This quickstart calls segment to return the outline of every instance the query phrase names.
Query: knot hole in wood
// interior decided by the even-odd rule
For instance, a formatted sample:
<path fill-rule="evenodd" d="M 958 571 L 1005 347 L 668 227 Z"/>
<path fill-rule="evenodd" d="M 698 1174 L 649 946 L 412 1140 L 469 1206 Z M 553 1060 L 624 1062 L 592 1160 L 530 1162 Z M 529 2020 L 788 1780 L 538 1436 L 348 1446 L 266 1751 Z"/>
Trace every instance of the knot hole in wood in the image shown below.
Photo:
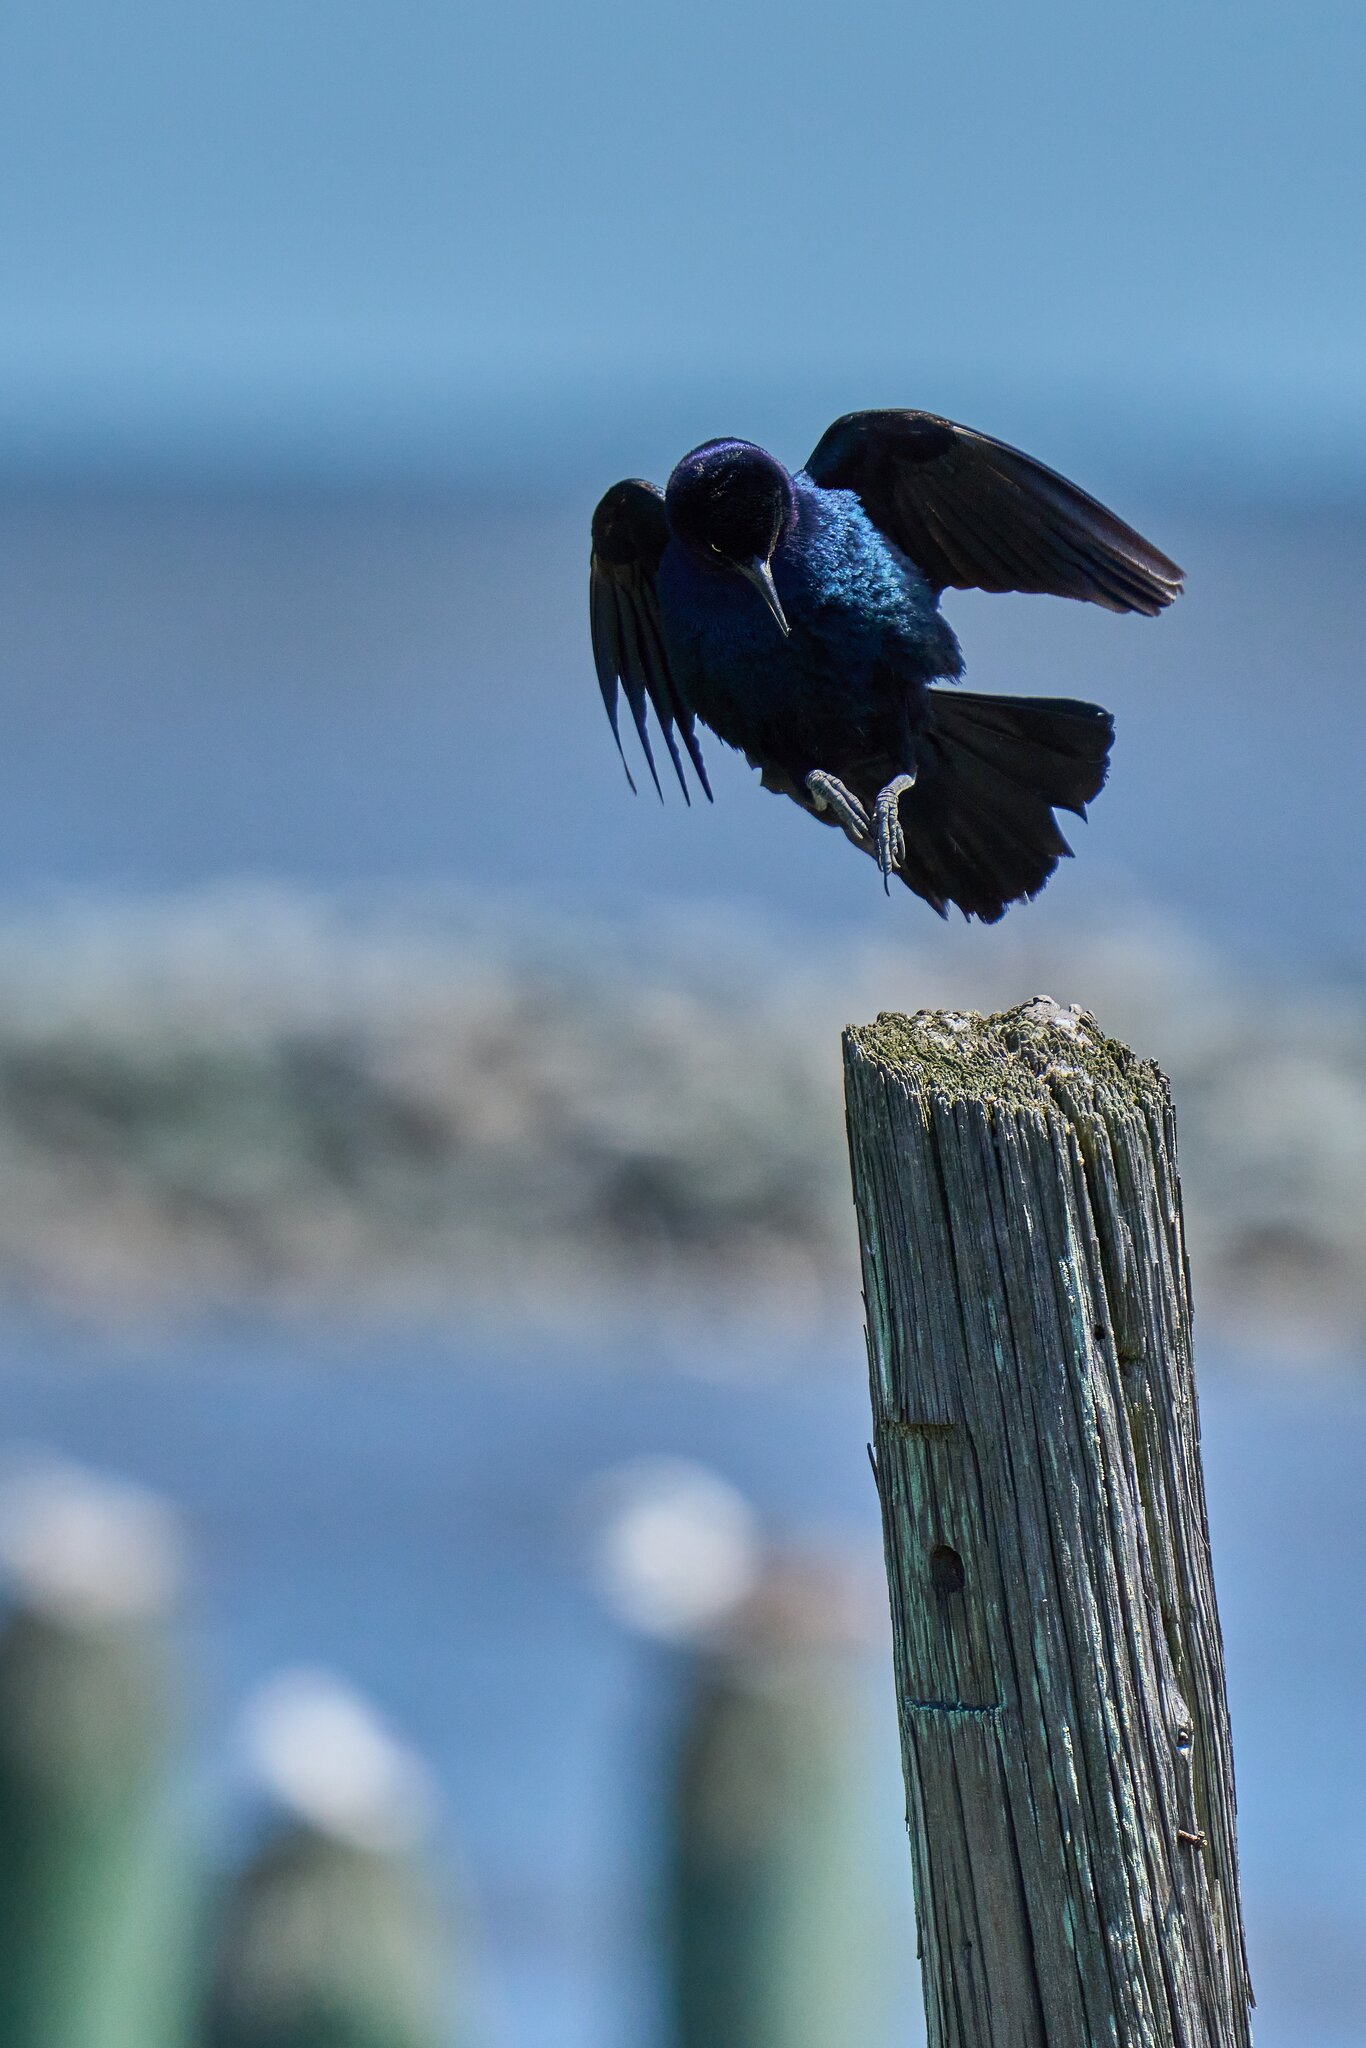
<path fill-rule="evenodd" d="M 930 1552 L 930 1578 L 935 1591 L 943 1596 L 961 1593 L 964 1589 L 966 1581 L 966 1572 L 963 1560 L 959 1553 L 949 1545 L 943 1543 L 934 1545 Z"/>

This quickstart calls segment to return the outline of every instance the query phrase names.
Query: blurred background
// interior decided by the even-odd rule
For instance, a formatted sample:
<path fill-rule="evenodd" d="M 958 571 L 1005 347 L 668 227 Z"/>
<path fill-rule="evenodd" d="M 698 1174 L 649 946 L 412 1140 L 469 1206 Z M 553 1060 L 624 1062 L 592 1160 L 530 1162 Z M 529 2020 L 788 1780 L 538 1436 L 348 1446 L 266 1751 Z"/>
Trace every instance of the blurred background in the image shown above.
<path fill-rule="evenodd" d="M 806 2048 L 921 2038 L 838 1088 L 838 1026 L 886 1008 L 1078 999 L 1172 1074 L 1183 1145 L 1215 1549 L 1229 1657 L 1252 1963 L 1265 2048 L 1366 2044 L 1366 1531 L 1366 920 L 1362 916 L 1366 607 L 1366 31 L 1357 5 L 917 7 L 506 5 L 10 0 L 0 43 L 0 1430 L 9 1446 L 0 1673 L 6 2048 L 131 2045 Z M 630 797 L 598 703 L 585 622 L 588 518 L 602 489 L 722 432 L 761 440 L 796 467 L 837 413 L 887 403 L 935 408 L 1027 448 L 1114 505 L 1187 567 L 1188 596 L 1156 623 L 1035 599 L 950 595 L 974 687 L 1098 698 L 1119 721 L 1111 782 L 1044 897 L 991 930 L 944 927 L 710 745 L 715 810 Z"/>

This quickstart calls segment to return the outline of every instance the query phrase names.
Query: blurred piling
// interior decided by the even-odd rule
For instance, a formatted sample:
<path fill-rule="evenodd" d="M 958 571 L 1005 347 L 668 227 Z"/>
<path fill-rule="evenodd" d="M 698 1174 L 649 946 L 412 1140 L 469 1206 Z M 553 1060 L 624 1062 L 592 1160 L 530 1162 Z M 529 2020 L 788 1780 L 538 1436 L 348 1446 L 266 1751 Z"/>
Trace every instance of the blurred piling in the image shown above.
<path fill-rule="evenodd" d="M 1163 2048 L 1235 2048 L 1249 2041 L 1249 1996 L 1240 1919 L 1231 1750 L 1201 1469 L 1174 1123 L 1168 1086 L 1156 1068 L 1104 1038 L 1090 1016 L 1042 998 L 990 1019 L 950 1012 L 884 1017 L 845 1036 L 849 1137 L 862 1246 L 876 1448 L 930 2048 L 1091 2048 L 1099 2041 Z"/>
<path fill-rule="evenodd" d="M 0 1627 L 0 2040 L 6 2048 L 159 2048 L 178 2038 L 184 1950 L 184 1875 L 174 1855 L 165 1777 L 174 1720 L 172 1678 L 163 1628 L 178 1572 L 174 1526 L 160 1503 L 66 1467 L 38 1466 L 13 1474 L 0 1491 L 0 1562 L 5 1612 Z"/>
<path fill-rule="evenodd" d="M 878 1945 L 877 1857 L 871 1824 L 869 1753 L 858 1590 L 848 1573 L 793 1559 L 770 1567 L 709 1648 L 696 1652 L 674 1779 L 666 1904 L 673 2042 L 681 2048 L 836 2048 L 877 2038 L 881 2008 Z"/>
<path fill-rule="evenodd" d="M 364 1702 L 324 1673 L 284 1673 L 256 1699 L 247 1720 L 254 1769 L 275 1810 L 259 1847 L 219 1903 L 204 2037 L 206 2048 L 450 2048 L 468 2038 L 462 2016 L 452 2032 L 447 1934 L 422 1868 L 420 1845 L 430 1822 L 431 1800 L 423 1771 L 391 1738 Z"/>

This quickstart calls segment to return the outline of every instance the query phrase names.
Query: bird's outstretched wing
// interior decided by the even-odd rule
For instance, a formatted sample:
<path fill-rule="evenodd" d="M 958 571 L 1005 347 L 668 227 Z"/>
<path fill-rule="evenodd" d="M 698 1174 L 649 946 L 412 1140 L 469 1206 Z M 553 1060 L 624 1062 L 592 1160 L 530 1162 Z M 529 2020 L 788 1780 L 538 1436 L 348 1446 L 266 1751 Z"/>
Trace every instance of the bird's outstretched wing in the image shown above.
<path fill-rule="evenodd" d="M 853 490 L 874 522 L 922 571 L 933 586 L 1046 593 L 1094 602 L 1115 611 L 1155 615 L 1181 593 L 1184 574 L 1173 562 L 1089 495 L 1033 459 L 997 440 L 927 412 L 871 410 L 844 415 L 825 432 L 807 464 L 807 474 L 822 488 Z"/>
<path fill-rule="evenodd" d="M 655 711 L 686 801 L 691 801 L 674 730 L 681 734 L 701 786 L 710 801 L 712 794 L 694 724 L 694 713 L 670 667 L 660 628 L 655 576 L 669 536 L 662 494 L 650 483 L 635 478 L 615 484 L 601 499 L 593 517 L 590 577 L 590 618 L 594 654 L 602 696 L 625 766 L 618 721 L 618 685 L 625 694 L 656 790 L 660 790 L 647 724 L 646 699 Z M 633 791 L 636 785 L 627 765 L 627 777 Z"/>

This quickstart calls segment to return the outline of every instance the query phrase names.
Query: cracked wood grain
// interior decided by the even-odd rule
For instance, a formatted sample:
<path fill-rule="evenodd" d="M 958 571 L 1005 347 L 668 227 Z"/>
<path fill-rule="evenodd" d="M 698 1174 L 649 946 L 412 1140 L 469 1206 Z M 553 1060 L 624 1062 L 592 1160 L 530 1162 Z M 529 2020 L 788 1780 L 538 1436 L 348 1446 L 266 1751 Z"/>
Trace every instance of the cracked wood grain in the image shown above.
<path fill-rule="evenodd" d="M 1172 1105 L 1163 1075 L 1102 1034 L 1089 1014 L 1040 998 L 992 1019 L 946 1012 L 882 1017 L 844 1037 L 849 1140 L 863 1264 L 877 1482 L 882 1507 L 919 1941 L 932 2048 L 1244 2048 L 1251 2001 L 1240 1915 L 1232 1758 L 1204 1494 Z"/>

